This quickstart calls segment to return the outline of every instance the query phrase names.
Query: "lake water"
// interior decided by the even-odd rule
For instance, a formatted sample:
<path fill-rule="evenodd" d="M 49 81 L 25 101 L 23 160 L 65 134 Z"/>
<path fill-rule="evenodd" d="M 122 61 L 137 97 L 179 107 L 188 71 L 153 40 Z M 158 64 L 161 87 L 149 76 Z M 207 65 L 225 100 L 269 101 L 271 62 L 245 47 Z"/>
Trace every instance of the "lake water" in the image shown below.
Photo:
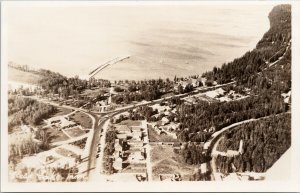
<path fill-rule="evenodd" d="M 11 7 L 7 9 L 8 55 L 8 60 L 21 64 L 26 64 L 36 67 L 53 70 L 67 76 L 86 75 L 99 65 L 111 59 L 128 54 L 131 58 L 108 67 L 99 73 L 96 77 L 107 79 L 137 79 L 174 77 L 174 75 L 181 76 L 200 74 L 204 72 L 242 55 L 247 51 L 253 49 L 258 41 L 269 28 L 268 14 L 274 6 L 268 5 L 244 5 L 216 6 L 206 5 L 204 6 L 161 6 L 91 7 L 37 7 L 25 6 Z"/>

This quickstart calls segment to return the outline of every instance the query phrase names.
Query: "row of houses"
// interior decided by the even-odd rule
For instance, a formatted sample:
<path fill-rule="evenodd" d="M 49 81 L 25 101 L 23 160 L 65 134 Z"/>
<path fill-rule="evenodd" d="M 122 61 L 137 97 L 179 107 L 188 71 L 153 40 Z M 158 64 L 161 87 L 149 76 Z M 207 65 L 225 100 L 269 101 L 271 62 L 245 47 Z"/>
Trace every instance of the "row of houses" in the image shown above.
<path fill-rule="evenodd" d="M 195 88 L 200 86 L 205 85 L 206 79 L 204 78 L 186 78 L 188 79 L 181 80 L 178 82 L 177 83 L 174 87 L 175 92 L 176 91 L 178 90 L 178 86 L 181 85 L 183 88 L 184 90 L 188 85 L 192 85 Z"/>
<path fill-rule="evenodd" d="M 115 151 L 112 158 L 114 159 L 113 167 L 116 171 L 121 172 L 125 170 L 123 169 L 129 168 L 133 171 L 140 170 L 142 171 L 146 169 L 146 155 L 147 157 L 145 145 L 148 139 L 148 135 L 144 129 L 138 126 L 133 126 L 129 127 L 126 125 L 120 125 L 116 128 L 117 134 L 117 138 L 115 141 L 114 147 Z M 125 171 L 128 172 L 128 170 Z"/>

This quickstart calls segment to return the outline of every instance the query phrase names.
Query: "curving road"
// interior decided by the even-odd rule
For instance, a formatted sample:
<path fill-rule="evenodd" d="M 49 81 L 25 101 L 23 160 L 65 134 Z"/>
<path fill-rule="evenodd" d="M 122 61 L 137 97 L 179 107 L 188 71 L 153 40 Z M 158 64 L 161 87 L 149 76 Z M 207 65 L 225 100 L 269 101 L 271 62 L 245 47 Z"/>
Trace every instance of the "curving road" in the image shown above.
<path fill-rule="evenodd" d="M 250 119 L 235 123 L 223 128 L 219 131 L 214 133 L 210 139 L 204 144 L 204 149 L 206 149 L 208 154 L 211 155 L 212 158 L 210 162 L 210 166 L 209 166 L 212 171 L 212 179 L 215 179 L 216 177 L 217 169 L 215 161 L 216 157 L 212 155 L 216 155 L 216 149 L 219 142 L 225 131 L 236 128 L 238 126 L 247 123 L 257 121 L 269 118 L 275 115 L 270 115 L 268 116 L 267 116 L 255 119 Z M 276 116 L 284 114 L 288 114 L 291 112 L 286 112 L 282 113 L 276 114 Z"/>
<path fill-rule="evenodd" d="M 55 106 L 69 109 L 82 112 L 88 115 L 93 121 L 92 129 L 93 135 L 91 135 L 92 138 L 90 143 L 90 147 L 87 147 L 89 153 L 87 157 L 88 161 L 86 172 L 87 172 L 87 178 L 90 179 L 101 178 L 101 174 L 99 173 L 103 171 L 103 159 L 105 143 L 105 138 L 110 118 L 116 115 L 137 107 L 149 105 L 157 104 L 164 100 L 169 99 L 173 97 L 177 97 L 182 98 L 190 95 L 194 95 L 200 93 L 230 85 L 235 83 L 235 81 L 228 83 L 214 86 L 210 87 L 203 87 L 193 91 L 194 92 L 188 93 L 180 94 L 172 96 L 151 101 L 143 102 L 134 105 L 130 105 L 111 111 L 103 112 L 105 113 L 90 111 L 86 110 L 81 107 L 79 108 L 66 105 L 60 105 L 54 102 L 48 101 L 49 100 L 39 98 L 35 96 L 22 96 L 24 97 L 31 98 L 37 100 L 41 102 Z M 98 158 L 96 158 L 98 144 L 100 144 L 100 148 L 101 150 Z M 100 134 L 103 136 L 100 138 Z"/>

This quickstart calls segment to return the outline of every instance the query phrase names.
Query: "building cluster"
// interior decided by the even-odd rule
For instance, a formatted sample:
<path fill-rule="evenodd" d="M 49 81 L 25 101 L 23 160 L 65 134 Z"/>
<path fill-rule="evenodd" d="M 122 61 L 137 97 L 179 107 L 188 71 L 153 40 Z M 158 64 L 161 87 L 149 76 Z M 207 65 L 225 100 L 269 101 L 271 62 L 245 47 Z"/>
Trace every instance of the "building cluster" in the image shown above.
<path fill-rule="evenodd" d="M 155 124 L 153 127 L 155 132 L 160 135 L 165 135 L 170 136 L 175 139 L 177 139 L 176 131 L 179 129 L 179 123 L 176 123 L 172 122 L 165 125 Z"/>
<path fill-rule="evenodd" d="M 162 181 L 182 181 L 182 176 L 180 174 L 174 173 L 176 174 L 160 174 L 159 176 L 159 180 Z"/>
<path fill-rule="evenodd" d="M 113 165 L 114 169 L 119 172 L 132 173 L 146 173 L 146 160 L 147 156 L 146 150 L 146 146 L 148 143 L 148 136 L 147 131 L 143 128 L 139 126 L 133 126 L 129 127 L 126 125 L 120 125 L 116 128 L 117 132 L 117 138 L 115 141 L 114 147 L 115 151 L 113 155 L 114 162 Z"/>
<path fill-rule="evenodd" d="M 176 133 L 176 132 L 179 128 L 179 123 L 175 123 L 177 122 L 177 118 L 175 116 L 174 121 L 169 117 L 176 112 L 176 108 L 175 110 L 176 105 L 170 105 L 172 106 L 167 105 L 164 105 L 162 106 L 158 104 L 156 104 L 150 107 L 154 108 L 153 109 L 158 111 L 158 114 L 153 115 L 158 121 L 150 124 L 152 128 L 156 131 L 157 134 L 162 135 L 168 135 L 174 138 L 175 139 L 177 138 Z M 161 117 L 161 119 L 159 120 L 158 119 Z"/>
<path fill-rule="evenodd" d="M 47 127 L 55 128 L 59 130 L 60 130 L 73 127 L 77 126 L 81 127 L 81 126 L 74 122 L 70 120 L 71 119 L 67 116 L 56 116 L 58 117 L 53 117 L 46 120 L 45 121 L 47 124 L 46 128 Z"/>
<path fill-rule="evenodd" d="M 183 89 L 187 89 L 185 88 L 190 85 L 194 88 L 199 87 L 203 85 L 205 85 L 205 83 L 206 79 L 204 78 L 186 78 L 184 79 L 183 79 L 177 82 L 176 83 L 174 86 L 174 90 L 177 91 L 178 91 L 178 86 L 181 85 Z"/>

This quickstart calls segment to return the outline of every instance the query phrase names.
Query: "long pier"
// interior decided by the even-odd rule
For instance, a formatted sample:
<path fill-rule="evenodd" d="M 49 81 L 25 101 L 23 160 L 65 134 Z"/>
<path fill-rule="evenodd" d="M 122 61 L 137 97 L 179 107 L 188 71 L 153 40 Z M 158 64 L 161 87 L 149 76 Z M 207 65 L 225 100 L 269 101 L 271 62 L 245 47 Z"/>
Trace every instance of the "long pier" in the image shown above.
<path fill-rule="evenodd" d="M 89 73 L 89 78 L 92 78 L 93 77 L 105 68 L 109 66 L 109 65 L 116 64 L 116 63 L 124 60 L 129 58 L 131 56 L 127 55 L 123 57 L 117 57 L 101 65 Z"/>

